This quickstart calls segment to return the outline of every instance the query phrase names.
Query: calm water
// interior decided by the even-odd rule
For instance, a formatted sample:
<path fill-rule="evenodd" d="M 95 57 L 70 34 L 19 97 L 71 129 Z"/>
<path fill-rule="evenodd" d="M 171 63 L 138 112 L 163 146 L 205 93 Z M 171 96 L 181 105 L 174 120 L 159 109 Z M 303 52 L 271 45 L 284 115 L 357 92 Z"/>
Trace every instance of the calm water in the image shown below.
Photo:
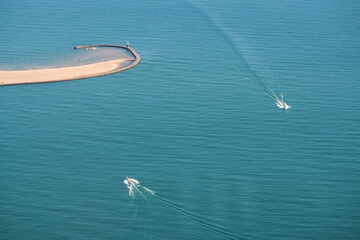
<path fill-rule="evenodd" d="M 96 44 L 130 44 L 142 57 L 140 64 L 128 71 L 101 77 L 68 82 L 0 87 L 0 239 L 358 239 L 360 232 L 360 103 L 360 5 L 358 1 L 294 1 L 236 0 L 223 2 L 213 0 L 171 1 L 138 0 L 132 1 L 21 1 L 0 0 L 0 61 L 5 65 L 10 59 L 23 58 L 26 63 L 30 58 L 66 55 L 75 45 Z M 148 194 L 149 203 L 140 198 L 132 200 L 122 180 L 126 175 L 136 178 L 159 195 L 177 206 L 178 210 Z M 281 111 L 254 83 L 260 81 L 284 92 L 287 102 L 294 107 L 286 112 Z"/>

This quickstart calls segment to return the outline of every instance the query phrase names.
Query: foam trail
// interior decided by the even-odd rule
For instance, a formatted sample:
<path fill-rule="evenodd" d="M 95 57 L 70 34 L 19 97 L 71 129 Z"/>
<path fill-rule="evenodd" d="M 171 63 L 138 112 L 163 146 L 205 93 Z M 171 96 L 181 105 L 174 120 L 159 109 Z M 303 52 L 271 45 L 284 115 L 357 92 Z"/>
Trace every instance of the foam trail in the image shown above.
<path fill-rule="evenodd" d="M 130 196 L 135 198 L 136 197 L 135 195 L 134 188 L 148 203 L 148 200 L 147 199 L 139 189 L 137 186 L 141 186 L 139 181 L 135 179 L 127 177 L 126 178 L 123 182 L 123 183 L 127 185 L 127 187 L 129 190 L 129 194 Z"/>
<path fill-rule="evenodd" d="M 231 58 L 222 52 L 221 49 L 217 48 L 215 44 L 207 39 L 197 35 L 196 31 L 188 31 L 192 38 L 196 39 L 196 42 L 200 43 L 204 46 L 216 53 L 222 60 L 228 64 L 228 66 L 245 77 L 245 79 L 253 83 L 257 87 L 263 91 L 266 95 L 276 103 L 278 107 L 286 109 L 290 108 L 292 106 L 287 105 L 284 101 L 280 101 L 279 97 L 273 91 L 270 82 L 266 79 L 269 77 L 260 77 L 256 70 L 251 68 L 251 66 L 248 62 L 243 54 L 239 52 L 225 31 L 219 27 L 207 13 L 207 12 L 202 9 L 195 4 L 188 1 L 183 1 L 191 6 L 191 7 L 196 9 L 220 31 L 225 35 L 230 46 L 234 51 L 239 56 Z M 248 26 L 250 30 L 255 33 L 262 43 L 263 41 L 261 34 L 257 32 L 255 28 L 248 21 Z M 165 17 L 171 25 L 175 25 L 180 28 L 183 27 L 176 22 L 176 18 L 172 17 Z M 265 70 L 270 72 L 276 77 L 274 72 L 271 66 L 265 66 Z M 263 54 L 265 59 L 267 59 L 269 65 L 269 60 L 266 55 L 264 50 Z M 233 1 L 234 6 L 240 3 L 237 1 Z M 240 69 L 239 66 L 244 66 L 246 69 Z M 246 7 L 241 9 L 246 12 Z"/>
<path fill-rule="evenodd" d="M 134 183 L 131 184 L 134 186 L 134 187 L 144 199 L 148 202 L 147 198 L 146 198 Z M 139 187 L 141 187 L 140 184 Z"/>
<path fill-rule="evenodd" d="M 135 199 L 135 193 L 131 194 L 130 193 L 131 192 L 133 187 L 147 202 L 149 202 L 140 189 L 142 189 L 150 194 L 162 202 L 167 206 L 179 213 L 183 216 L 188 218 L 202 227 L 212 231 L 216 234 L 227 239 L 233 240 L 237 240 L 240 239 L 240 238 L 230 233 L 226 230 L 207 221 L 202 219 L 202 218 L 182 208 L 168 200 L 167 199 L 160 196 L 150 189 L 141 185 L 140 182 L 135 179 L 134 179 L 127 177 L 124 181 L 128 188 L 129 189 L 129 195 L 134 197 Z"/>
<path fill-rule="evenodd" d="M 144 190 L 148 192 L 154 196 L 155 196 L 155 192 L 145 187 L 141 186 Z"/>
<path fill-rule="evenodd" d="M 129 190 L 129 194 L 133 199 L 133 203 L 135 207 L 135 212 L 137 219 L 137 220 L 139 227 L 142 231 L 144 233 L 145 239 L 153 239 L 150 233 L 148 226 L 148 219 L 152 219 L 148 215 L 148 214 L 150 203 L 144 195 L 139 188 L 141 186 L 139 181 L 135 179 L 127 177 L 126 177 L 123 182 L 127 187 Z M 136 194 L 136 193 L 141 194 L 142 198 L 137 199 Z M 145 202 L 141 200 L 145 199 L 147 204 L 142 204 Z"/>
<path fill-rule="evenodd" d="M 227 230 L 224 230 L 219 227 L 204 220 L 192 213 L 180 207 L 166 199 L 156 194 L 152 195 L 164 203 L 169 207 L 171 208 L 182 215 L 192 220 L 199 225 L 207 229 L 212 231 L 218 235 L 232 240 L 239 240 L 240 238 L 227 232 Z"/>

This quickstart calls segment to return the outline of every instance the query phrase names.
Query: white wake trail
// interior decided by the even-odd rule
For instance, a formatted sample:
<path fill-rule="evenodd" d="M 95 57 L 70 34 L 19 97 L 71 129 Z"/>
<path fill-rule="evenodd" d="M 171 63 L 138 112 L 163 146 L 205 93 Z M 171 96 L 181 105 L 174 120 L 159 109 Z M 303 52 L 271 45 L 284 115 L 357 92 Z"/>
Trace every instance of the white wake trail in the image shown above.
<path fill-rule="evenodd" d="M 141 185 L 140 182 L 134 179 L 127 177 L 123 182 L 126 184 L 129 190 L 129 195 L 135 198 L 137 197 L 132 189 L 134 189 L 148 202 L 149 202 L 140 189 L 142 189 L 150 194 L 167 206 L 181 215 L 191 220 L 195 223 L 202 227 L 212 231 L 214 233 L 224 238 L 234 240 L 245 239 L 244 237 L 240 238 L 237 236 L 232 234 L 226 229 L 222 227 L 212 223 L 202 218 L 196 214 L 186 210 L 176 204 L 165 198 L 160 196 L 150 189 Z"/>

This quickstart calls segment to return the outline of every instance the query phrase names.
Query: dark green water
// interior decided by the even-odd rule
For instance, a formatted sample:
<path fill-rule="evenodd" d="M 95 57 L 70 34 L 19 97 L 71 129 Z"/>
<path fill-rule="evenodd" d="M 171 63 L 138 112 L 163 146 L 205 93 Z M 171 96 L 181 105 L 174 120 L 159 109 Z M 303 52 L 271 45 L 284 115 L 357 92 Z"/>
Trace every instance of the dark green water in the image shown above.
<path fill-rule="evenodd" d="M 129 70 L 108 76 L 68 82 L 0 87 L 0 239 L 358 239 L 360 232 L 360 139 L 359 77 L 360 73 L 360 4 L 356 1 L 249 1 L 154 1 L 28 1 L 18 2 L 1 0 L 0 13 L 0 62 L 5 65 L 17 58 L 23 58 L 20 64 L 37 57 L 66 56 L 73 46 L 91 44 L 129 44 L 142 56 L 140 64 Z M 148 202 L 140 198 L 132 199 L 122 181 L 126 175 L 135 178 L 172 204 L 147 194 Z M 256 80 L 281 91 L 292 108 L 284 113 L 255 85 Z"/>

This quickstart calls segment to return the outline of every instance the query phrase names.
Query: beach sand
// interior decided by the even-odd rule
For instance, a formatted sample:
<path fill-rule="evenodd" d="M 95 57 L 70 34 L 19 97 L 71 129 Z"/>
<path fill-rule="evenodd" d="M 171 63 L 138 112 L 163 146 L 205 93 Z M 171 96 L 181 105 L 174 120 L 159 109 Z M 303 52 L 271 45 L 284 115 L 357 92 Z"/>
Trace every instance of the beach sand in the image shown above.
<path fill-rule="evenodd" d="M 9 71 L 0 71 L 0 86 L 3 85 L 26 84 L 31 83 L 41 83 L 50 82 L 71 80 L 85 78 L 94 77 L 108 74 L 113 73 L 127 69 L 127 67 L 123 68 L 124 69 L 120 68 L 120 64 L 129 60 L 127 59 L 116 59 L 118 60 L 113 60 L 102 62 L 76 66 L 56 68 L 41 69 L 31 70 Z"/>

